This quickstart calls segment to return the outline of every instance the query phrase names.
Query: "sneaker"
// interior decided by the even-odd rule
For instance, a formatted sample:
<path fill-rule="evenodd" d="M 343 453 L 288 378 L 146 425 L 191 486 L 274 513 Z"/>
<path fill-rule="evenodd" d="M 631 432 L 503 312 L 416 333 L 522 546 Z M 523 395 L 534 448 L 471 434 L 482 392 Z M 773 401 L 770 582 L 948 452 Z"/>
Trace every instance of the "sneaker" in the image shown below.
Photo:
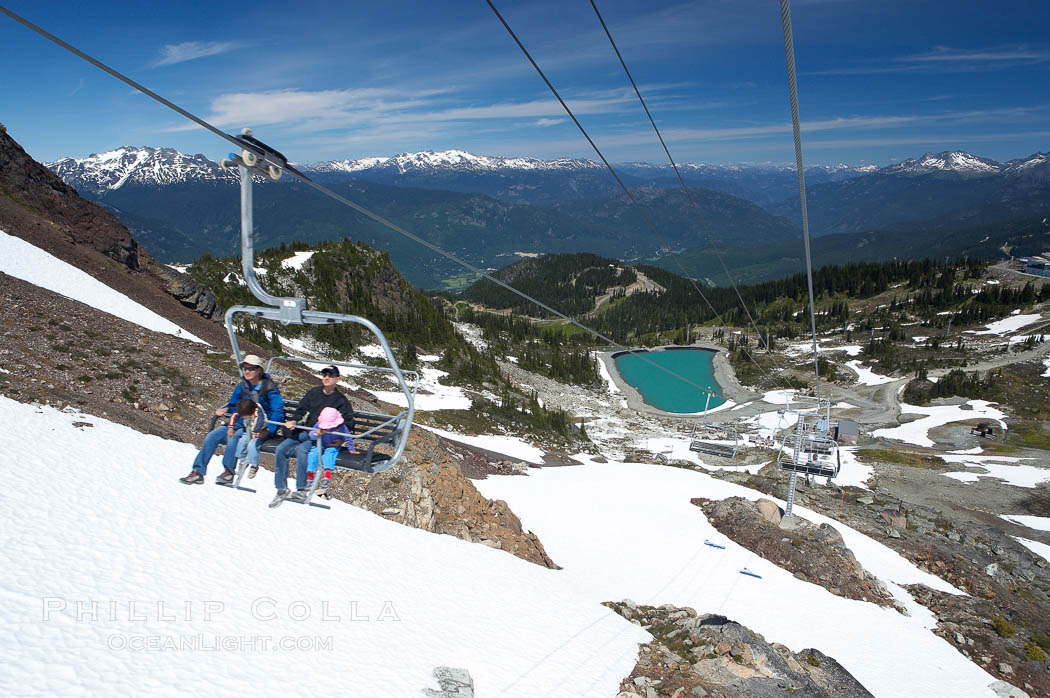
<path fill-rule="evenodd" d="M 274 498 L 269 505 L 269 508 L 275 508 L 279 506 L 289 495 L 290 490 L 286 489 L 279 489 L 276 494 Z"/>
<path fill-rule="evenodd" d="M 255 477 L 258 472 L 259 468 L 259 464 L 255 464 L 250 466 L 248 473 L 248 478 L 251 479 Z"/>
<path fill-rule="evenodd" d="M 230 470 L 225 470 L 215 480 L 216 484 L 225 485 L 231 484 L 234 479 L 234 475 Z"/>
<path fill-rule="evenodd" d="M 301 503 L 305 502 L 308 494 L 307 490 L 303 489 L 304 490 L 297 490 L 293 492 L 286 497 L 289 501 Z"/>
<path fill-rule="evenodd" d="M 181 479 L 180 477 L 180 482 L 187 484 L 203 484 L 204 478 L 201 474 L 194 470 L 189 474 Z"/>
<path fill-rule="evenodd" d="M 330 486 L 331 478 L 329 473 L 326 473 L 320 482 L 319 487 L 323 490 L 327 490 Z"/>

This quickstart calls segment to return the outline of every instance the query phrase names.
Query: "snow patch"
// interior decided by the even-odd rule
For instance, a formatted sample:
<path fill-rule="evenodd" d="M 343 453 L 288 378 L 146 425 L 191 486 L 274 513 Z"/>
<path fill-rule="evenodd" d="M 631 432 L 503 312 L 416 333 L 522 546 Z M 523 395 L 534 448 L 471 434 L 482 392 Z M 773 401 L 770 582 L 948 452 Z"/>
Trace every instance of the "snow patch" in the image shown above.
<path fill-rule="evenodd" d="M 80 269 L 63 261 L 26 241 L 0 230 L 0 245 L 4 252 L 0 257 L 0 271 L 14 277 L 64 296 L 150 330 L 168 334 L 203 344 L 208 343 L 123 294 L 104 284 Z"/>
<path fill-rule="evenodd" d="M 538 465 L 543 463 L 544 451 L 532 445 L 517 437 L 501 435 L 464 435 L 430 426 L 421 424 L 419 426 L 444 438 L 502 454 L 527 462 Z"/>
<path fill-rule="evenodd" d="M 994 334 L 1000 336 L 1020 329 L 1028 325 L 1041 320 L 1041 314 L 1024 314 L 1026 315 L 1015 314 L 1020 311 L 1015 311 L 1008 318 L 987 324 L 985 330 L 967 330 L 963 333 L 978 335 L 990 335 Z"/>
<path fill-rule="evenodd" d="M 1050 517 L 1043 517 L 1027 515 L 1000 515 L 1004 520 L 1039 531 L 1050 531 Z"/>
<path fill-rule="evenodd" d="M 1019 537 L 1013 537 L 1019 542 L 1031 551 L 1045 560 L 1050 561 L 1050 545 L 1045 544 L 1037 541 Z"/>
<path fill-rule="evenodd" d="M 293 270 L 300 270 L 308 259 L 309 260 L 317 251 L 314 250 L 295 252 L 292 257 L 282 260 L 281 264 L 282 268 Z"/>
<path fill-rule="evenodd" d="M 927 436 L 929 430 L 949 423 L 977 419 L 994 420 L 1005 430 L 1004 413 L 990 406 L 992 403 L 981 400 L 971 400 L 966 404 L 972 409 L 963 409 L 963 405 L 953 405 L 922 407 L 902 403 L 901 408 L 902 414 L 914 414 L 927 415 L 922 418 L 894 428 L 879 429 L 872 432 L 872 436 L 902 441 L 924 447 L 932 447 L 936 444 Z"/>
<path fill-rule="evenodd" d="M 843 364 L 858 374 L 858 385 L 873 386 L 894 382 L 897 378 L 881 375 L 862 365 L 859 360 L 851 360 Z"/>

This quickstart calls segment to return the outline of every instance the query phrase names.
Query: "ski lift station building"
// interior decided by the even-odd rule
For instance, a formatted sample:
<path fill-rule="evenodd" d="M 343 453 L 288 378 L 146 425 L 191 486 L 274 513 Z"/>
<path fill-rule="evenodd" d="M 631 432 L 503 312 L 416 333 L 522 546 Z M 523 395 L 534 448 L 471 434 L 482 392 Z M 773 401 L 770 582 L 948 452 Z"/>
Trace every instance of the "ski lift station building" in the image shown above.
<path fill-rule="evenodd" d="M 1027 260 L 1025 264 L 1025 273 L 1046 277 L 1050 277 L 1050 260 L 1040 257 L 1035 257 Z"/>
<path fill-rule="evenodd" d="M 835 440 L 840 444 L 849 445 L 856 445 L 859 438 L 859 427 L 858 423 L 851 420 L 841 419 L 838 423 L 836 430 Z"/>

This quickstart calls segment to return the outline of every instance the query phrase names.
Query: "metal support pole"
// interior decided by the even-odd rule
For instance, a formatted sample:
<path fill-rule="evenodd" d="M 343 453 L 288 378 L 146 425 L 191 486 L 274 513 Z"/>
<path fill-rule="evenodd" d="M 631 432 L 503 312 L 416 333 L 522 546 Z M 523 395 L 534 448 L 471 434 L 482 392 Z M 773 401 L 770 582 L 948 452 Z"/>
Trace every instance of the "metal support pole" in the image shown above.
<path fill-rule="evenodd" d="M 798 416 L 798 420 L 796 424 L 796 437 L 792 455 L 792 465 L 797 468 L 801 451 L 803 431 L 803 421 L 801 411 Z M 797 470 L 792 470 L 789 481 L 789 488 L 785 512 L 785 517 L 790 517 L 792 512 L 797 480 Z"/>
<path fill-rule="evenodd" d="M 792 470 L 789 481 L 789 487 L 784 518 L 792 517 L 793 503 L 795 495 L 797 477 L 798 473 Z"/>

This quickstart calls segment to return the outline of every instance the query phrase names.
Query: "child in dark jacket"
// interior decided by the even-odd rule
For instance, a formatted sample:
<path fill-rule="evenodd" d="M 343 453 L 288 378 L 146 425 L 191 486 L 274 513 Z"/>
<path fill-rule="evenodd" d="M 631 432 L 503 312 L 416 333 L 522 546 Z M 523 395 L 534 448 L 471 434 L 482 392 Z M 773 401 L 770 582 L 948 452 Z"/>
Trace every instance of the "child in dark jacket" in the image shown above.
<path fill-rule="evenodd" d="M 235 415 L 230 417 L 229 436 L 233 435 L 236 422 L 240 419 L 247 433 L 238 441 L 236 453 L 237 457 L 237 473 L 245 466 L 249 467 L 248 478 L 254 478 L 258 471 L 260 458 L 260 446 L 272 434 L 266 423 L 266 415 L 262 408 L 250 399 L 243 399 L 238 402 Z"/>
<path fill-rule="evenodd" d="M 320 485 L 320 489 L 326 489 L 330 486 L 331 471 L 335 465 L 339 449 L 344 446 L 349 449 L 350 453 L 359 453 L 355 449 L 352 435 L 339 411 L 332 407 L 325 407 L 319 414 L 317 424 L 314 429 L 310 431 L 309 438 L 318 442 L 308 451 L 307 462 L 307 481 L 312 484 L 318 467 L 318 454 L 320 450 L 320 459 L 324 466 L 324 472 Z"/>

